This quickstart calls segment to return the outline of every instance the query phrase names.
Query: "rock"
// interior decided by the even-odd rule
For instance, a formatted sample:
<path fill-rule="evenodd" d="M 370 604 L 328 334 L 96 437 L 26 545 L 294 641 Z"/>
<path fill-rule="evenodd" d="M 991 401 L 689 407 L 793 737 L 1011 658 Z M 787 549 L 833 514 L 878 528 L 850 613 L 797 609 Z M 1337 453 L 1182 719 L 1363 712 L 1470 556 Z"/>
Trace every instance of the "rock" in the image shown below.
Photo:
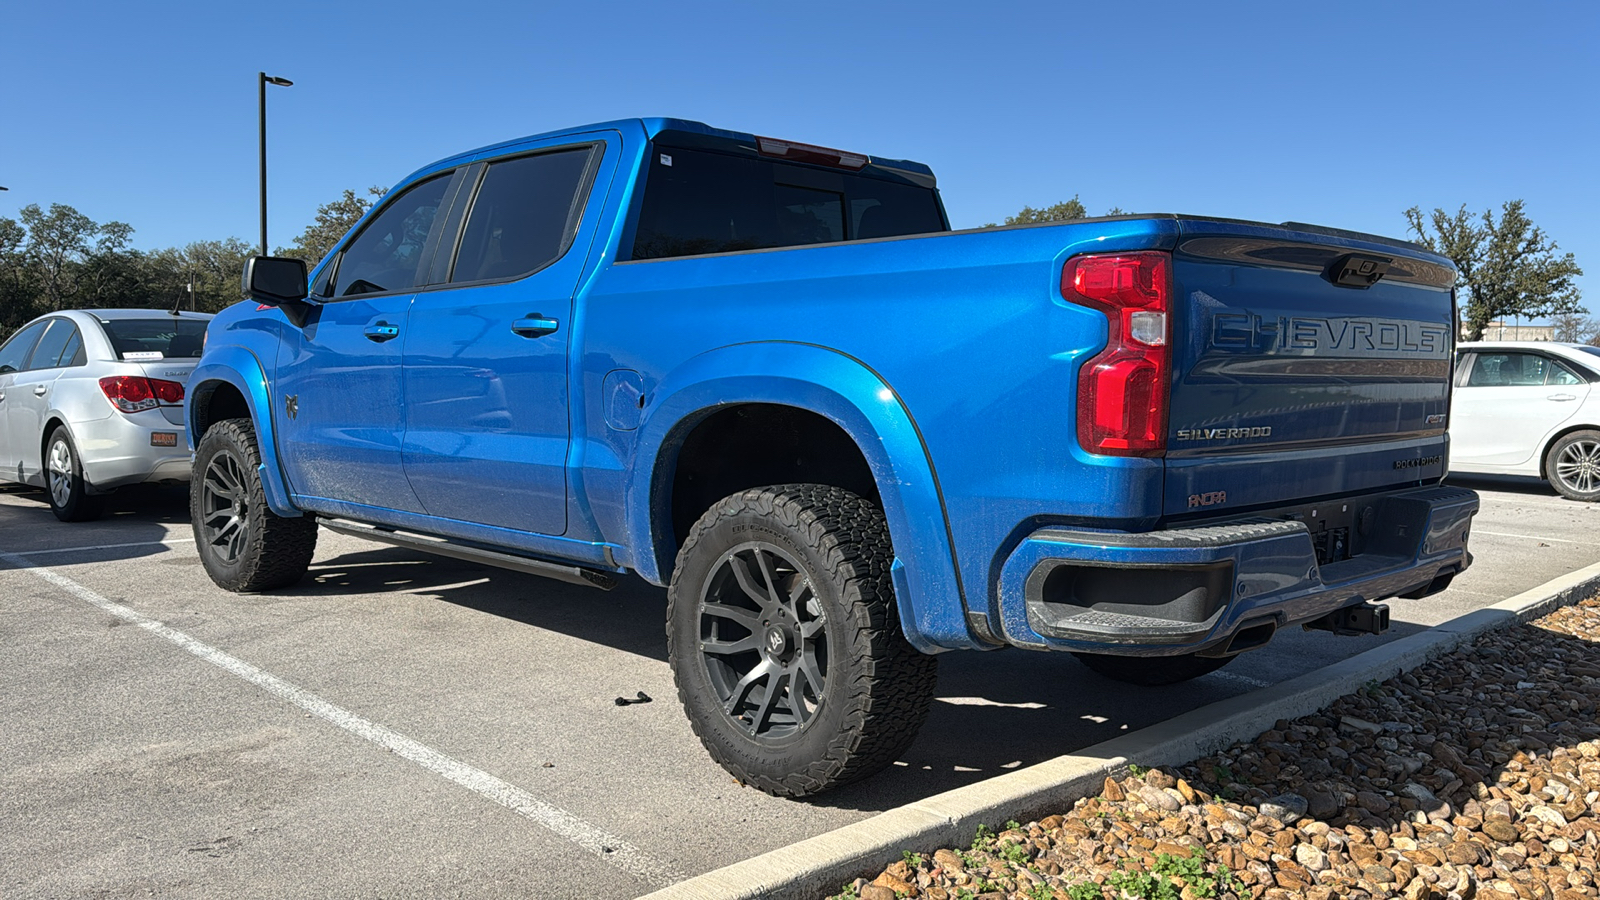
<path fill-rule="evenodd" d="M 1309 844 L 1299 844 L 1294 851 L 1294 857 L 1297 863 L 1313 873 L 1321 872 L 1328 868 L 1328 858 L 1324 852 Z"/>
<path fill-rule="evenodd" d="M 1286 825 L 1292 825 L 1306 815 L 1309 806 L 1307 798 L 1295 793 L 1284 793 L 1265 800 L 1259 806 L 1260 814 L 1276 820 Z"/>
<path fill-rule="evenodd" d="M 1103 799 L 1112 802 L 1122 802 L 1126 796 L 1121 786 L 1112 777 L 1107 777 L 1104 781 L 1102 795 Z"/>
<path fill-rule="evenodd" d="M 1356 795 L 1356 802 L 1362 808 L 1374 814 L 1381 814 L 1388 811 L 1392 805 L 1389 800 L 1376 792 L 1368 791 L 1359 791 Z"/>
<path fill-rule="evenodd" d="M 1175 788 L 1181 796 L 1185 804 L 1195 804 L 1198 798 L 1197 794 L 1193 787 L 1186 781 L 1180 778 L 1176 782 Z"/>
<path fill-rule="evenodd" d="M 1151 769 L 1144 773 L 1144 781 L 1149 785 L 1161 789 L 1171 788 L 1175 787 L 1176 779 L 1172 776 L 1160 769 Z"/>
<path fill-rule="evenodd" d="M 933 861 L 935 865 L 949 871 L 964 871 L 964 864 L 958 853 L 948 849 L 938 849 L 933 855 Z"/>
<path fill-rule="evenodd" d="M 1550 806 L 1535 806 L 1526 813 L 1527 817 L 1532 818 L 1556 828 L 1565 828 L 1567 824 L 1566 817 L 1560 812 Z"/>
<path fill-rule="evenodd" d="M 1372 864 L 1363 867 L 1361 871 L 1362 877 L 1373 884 L 1393 884 L 1395 880 L 1395 875 L 1389 868 L 1379 864 Z"/>
<path fill-rule="evenodd" d="M 1377 734 L 1383 732 L 1383 725 L 1351 716 L 1342 716 L 1339 721 L 1339 730 L 1351 733 L 1363 733 Z"/>
<path fill-rule="evenodd" d="M 895 892 L 891 889 L 874 883 L 865 886 L 860 889 L 859 896 L 860 900 L 897 900 Z"/>
<path fill-rule="evenodd" d="M 1510 843 L 1516 841 L 1519 836 L 1519 832 L 1507 818 L 1496 817 L 1485 821 L 1482 827 L 1482 832 L 1493 839 L 1503 843 Z"/>
<path fill-rule="evenodd" d="M 1151 808 L 1173 812 L 1178 811 L 1182 805 L 1181 798 L 1154 786 L 1146 784 L 1138 789 L 1137 797 Z"/>
<path fill-rule="evenodd" d="M 1343 803 L 1331 793 L 1319 790 L 1311 790 L 1306 793 L 1307 807 L 1306 814 L 1312 818 L 1320 820 L 1330 818 L 1343 810 Z"/>
<path fill-rule="evenodd" d="M 885 871 L 872 881 L 871 885 L 886 888 L 897 895 L 902 894 L 912 897 L 917 896 L 918 890 L 916 886 L 889 872 Z"/>

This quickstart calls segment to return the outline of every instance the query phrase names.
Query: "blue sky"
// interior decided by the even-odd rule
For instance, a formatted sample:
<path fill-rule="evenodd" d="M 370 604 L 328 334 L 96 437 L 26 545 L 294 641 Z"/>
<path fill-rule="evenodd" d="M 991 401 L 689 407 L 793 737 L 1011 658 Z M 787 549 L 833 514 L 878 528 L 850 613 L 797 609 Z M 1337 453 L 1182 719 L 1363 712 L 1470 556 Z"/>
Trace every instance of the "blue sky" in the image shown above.
<path fill-rule="evenodd" d="M 935 169 L 954 225 L 967 228 L 1078 194 L 1093 214 L 1112 206 L 1276 221 L 1295 220 L 1403 236 L 1406 206 L 1480 209 L 1522 197 L 1532 217 L 1585 267 L 1586 306 L 1600 314 L 1600 178 L 1600 5 L 1588 2 L 1289 3 L 633 3 L 157 3 L 14 3 L 6 13 L 0 49 L 0 216 L 30 203 L 67 202 L 98 221 L 121 220 L 135 226 L 134 245 L 147 249 L 230 235 L 256 240 L 256 71 L 293 78 L 294 88 L 269 88 L 271 242 L 288 244 L 322 204 L 347 187 L 390 184 L 422 164 L 459 150 L 557 127 L 639 115 L 681 116 L 728 128 L 926 162 Z"/>

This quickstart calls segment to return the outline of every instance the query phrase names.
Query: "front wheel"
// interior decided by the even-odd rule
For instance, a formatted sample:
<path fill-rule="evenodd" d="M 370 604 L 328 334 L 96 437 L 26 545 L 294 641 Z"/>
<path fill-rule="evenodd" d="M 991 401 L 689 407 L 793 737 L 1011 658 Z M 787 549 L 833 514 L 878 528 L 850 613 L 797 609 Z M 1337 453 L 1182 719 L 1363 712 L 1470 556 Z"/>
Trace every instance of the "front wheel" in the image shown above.
<path fill-rule="evenodd" d="M 670 661 L 680 697 L 694 730 L 713 758 L 740 781 L 779 796 L 808 796 L 864 777 L 889 766 L 912 741 L 927 714 L 936 682 L 936 658 L 915 651 L 902 634 L 889 571 L 893 556 L 883 515 L 874 503 L 839 488 L 820 485 L 779 485 L 748 490 L 721 500 L 694 525 L 679 554 L 669 590 L 667 631 Z"/>
<path fill-rule="evenodd" d="M 257 592 L 293 585 L 305 574 L 315 550 L 317 527 L 314 517 L 279 517 L 267 507 L 259 473 L 260 457 L 253 426 L 247 418 L 220 420 L 205 433 L 195 453 L 190 495 L 191 519 L 199 555 L 208 574 L 218 586 L 233 592 Z"/>
<path fill-rule="evenodd" d="M 1566 435 L 1552 445 L 1546 456 L 1546 474 L 1552 486 L 1565 497 L 1581 501 L 1600 501 L 1600 431 L 1584 430 Z"/>
<path fill-rule="evenodd" d="M 1099 674 L 1118 681 L 1141 686 L 1165 686 L 1193 679 L 1218 670 L 1227 664 L 1233 657 L 1201 657 L 1193 655 L 1158 657 L 1134 657 L 1080 653 L 1074 655 L 1087 667 Z"/>
<path fill-rule="evenodd" d="M 50 507 L 55 516 L 62 522 L 77 522 L 90 521 L 100 517 L 104 507 L 104 497 L 89 494 L 87 482 L 83 475 L 82 463 L 69 434 L 64 426 L 58 426 L 51 434 L 46 444 L 44 458 Z"/>

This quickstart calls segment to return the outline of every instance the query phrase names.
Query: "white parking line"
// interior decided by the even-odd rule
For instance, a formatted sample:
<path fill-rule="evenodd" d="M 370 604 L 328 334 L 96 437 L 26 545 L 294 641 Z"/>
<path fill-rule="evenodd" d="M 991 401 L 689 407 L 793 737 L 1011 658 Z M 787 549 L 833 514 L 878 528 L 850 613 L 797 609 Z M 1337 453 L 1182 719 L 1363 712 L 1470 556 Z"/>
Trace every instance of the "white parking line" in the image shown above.
<path fill-rule="evenodd" d="M 156 541 L 151 541 L 96 545 L 61 548 L 55 548 L 25 551 L 20 551 L 10 554 L 19 557 L 27 557 L 43 554 L 83 552 L 151 546 L 165 546 L 171 544 L 193 543 L 196 539 L 192 537 L 182 537 Z"/>
<path fill-rule="evenodd" d="M 664 887 L 685 879 L 684 875 L 618 837 L 593 826 L 562 809 L 540 800 L 529 792 L 461 762 L 394 731 L 359 716 L 237 658 L 108 599 L 62 575 L 28 561 L 25 554 L 0 552 L 0 560 L 29 573 L 116 617 L 162 637 L 190 653 L 349 732 L 367 740 L 503 806 L 579 846 L 654 887 Z"/>
<path fill-rule="evenodd" d="M 1473 529 L 1472 534 L 1498 536 L 1556 543 L 1573 544 L 1583 546 L 1594 546 L 1594 541 L 1577 541 L 1566 539 L 1489 531 L 1478 529 Z"/>

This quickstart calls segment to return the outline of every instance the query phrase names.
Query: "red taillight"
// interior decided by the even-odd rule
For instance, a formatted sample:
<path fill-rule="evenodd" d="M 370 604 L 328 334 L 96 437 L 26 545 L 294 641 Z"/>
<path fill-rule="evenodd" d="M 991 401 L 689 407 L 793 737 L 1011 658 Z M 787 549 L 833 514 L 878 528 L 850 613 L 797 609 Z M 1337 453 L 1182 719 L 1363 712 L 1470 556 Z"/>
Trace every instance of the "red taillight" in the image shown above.
<path fill-rule="evenodd" d="M 155 408 L 160 405 L 177 405 L 182 403 L 184 396 L 184 387 L 181 383 L 138 376 L 107 376 L 98 380 L 101 389 L 116 408 L 123 412 L 132 413 Z"/>
<path fill-rule="evenodd" d="M 1062 293 L 1065 299 L 1100 310 L 1107 316 L 1109 336 L 1106 349 L 1083 365 L 1079 374 L 1078 399 L 1078 434 L 1081 445 L 1091 453 L 1130 456 L 1158 456 L 1164 454 L 1169 393 L 1169 312 L 1171 289 L 1171 256 L 1163 252 L 1141 252 L 1124 254 L 1079 256 L 1069 260 L 1063 270 Z"/>

